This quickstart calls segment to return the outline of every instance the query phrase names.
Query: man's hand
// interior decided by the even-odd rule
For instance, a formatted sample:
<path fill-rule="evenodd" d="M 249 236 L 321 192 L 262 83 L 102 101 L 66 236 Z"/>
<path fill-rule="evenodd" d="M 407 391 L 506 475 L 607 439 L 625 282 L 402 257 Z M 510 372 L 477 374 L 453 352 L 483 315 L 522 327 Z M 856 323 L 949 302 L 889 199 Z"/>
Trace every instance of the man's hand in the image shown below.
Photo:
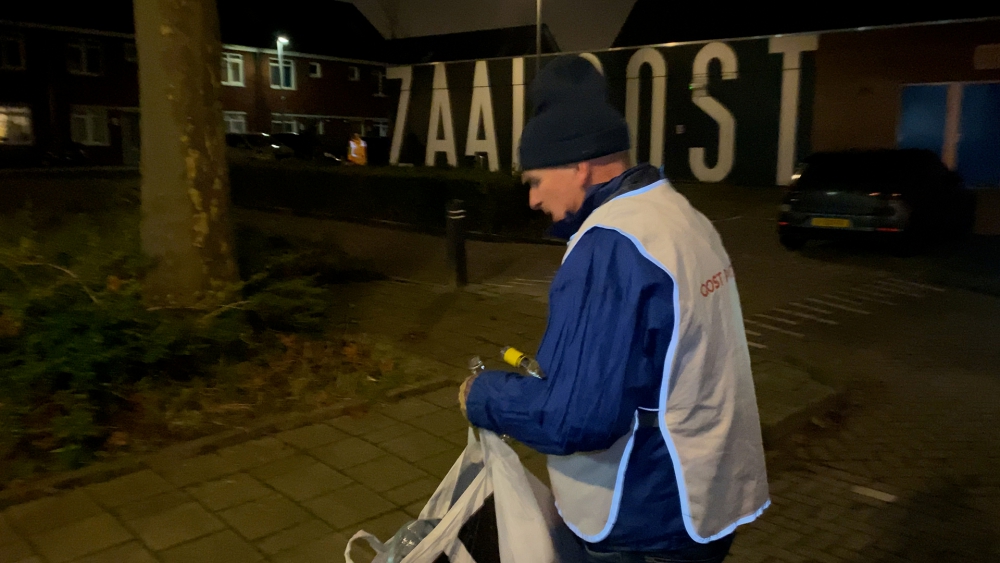
<path fill-rule="evenodd" d="M 460 387 L 458 397 L 460 408 L 463 415 L 468 419 L 466 405 L 467 399 L 470 392 L 472 383 L 476 379 L 477 375 L 472 375 L 463 382 Z"/>

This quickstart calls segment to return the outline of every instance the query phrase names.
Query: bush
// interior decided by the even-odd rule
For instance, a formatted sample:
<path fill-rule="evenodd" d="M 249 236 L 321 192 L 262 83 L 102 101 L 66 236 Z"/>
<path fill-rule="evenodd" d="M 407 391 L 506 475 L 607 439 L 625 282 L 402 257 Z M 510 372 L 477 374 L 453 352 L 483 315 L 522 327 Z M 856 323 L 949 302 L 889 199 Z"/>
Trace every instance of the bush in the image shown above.
<path fill-rule="evenodd" d="M 262 163 L 231 166 L 232 199 L 235 206 L 265 210 L 280 208 L 306 214 L 318 214 L 342 220 L 378 220 L 412 225 L 427 232 L 439 233 L 445 229 L 446 205 L 452 199 L 461 199 L 467 212 L 466 228 L 471 231 L 495 235 L 541 237 L 545 223 L 544 216 L 528 208 L 528 188 L 509 174 L 492 173 L 477 169 L 321 166 L 310 163 L 289 162 L 278 165 Z"/>

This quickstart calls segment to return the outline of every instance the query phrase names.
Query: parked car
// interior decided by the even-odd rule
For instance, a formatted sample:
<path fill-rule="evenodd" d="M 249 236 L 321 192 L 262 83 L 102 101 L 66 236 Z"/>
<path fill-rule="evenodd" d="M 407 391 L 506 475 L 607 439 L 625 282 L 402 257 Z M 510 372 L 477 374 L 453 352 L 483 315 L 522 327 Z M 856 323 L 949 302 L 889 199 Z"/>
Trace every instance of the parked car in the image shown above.
<path fill-rule="evenodd" d="M 907 253 L 918 250 L 933 240 L 963 233 L 972 227 L 974 199 L 957 174 L 949 170 L 932 151 L 913 149 L 816 153 L 806 158 L 796 173 L 782 203 L 778 220 L 779 241 L 790 250 L 801 249 L 809 240 L 862 235 L 887 239 L 896 251 Z"/>
<path fill-rule="evenodd" d="M 262 133 L 228 133 L 226 137 L 229 157 L 235 160 L 280 160 L 294 155 L 295 151 L 268 134 Z"/>

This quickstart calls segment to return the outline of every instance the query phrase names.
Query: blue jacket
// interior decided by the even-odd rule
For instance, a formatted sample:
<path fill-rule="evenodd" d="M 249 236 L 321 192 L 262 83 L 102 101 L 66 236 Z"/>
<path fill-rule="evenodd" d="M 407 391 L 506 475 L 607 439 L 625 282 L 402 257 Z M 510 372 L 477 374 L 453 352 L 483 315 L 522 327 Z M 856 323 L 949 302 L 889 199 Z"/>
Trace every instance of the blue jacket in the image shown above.
<path fill-rule="evenodd" d="M 557 273 L 551 287 L 549 322 L 536 358 L 547 377 L 542 380 L 502 371 L 485 371 L 473 382 L 467 401 L 467 414 L 473 425 L 510 436 L 544 454 L 563 455 L 607 449 L 631 429 L 637 408 L 657 410 L 666 354 L 673 328 L 673 282 L 665 272 L 639 253 L 635 245 L 619 232 L 595 227 L 584 234 Z M 635 551 L 668 551 L 697 545 L 686 532 L 680 512 L 680 501 L 669 450 L 659 428 L 638 428 L 630 457 L 617 521 L 609 536 L 594 547 Z M 590 187 L 581 210 L 554 226 L 557 234 L 574 233 L 594 209 L 616 197 L 660 180 L 660 171 L 642 164 L 607 183 Z"/>

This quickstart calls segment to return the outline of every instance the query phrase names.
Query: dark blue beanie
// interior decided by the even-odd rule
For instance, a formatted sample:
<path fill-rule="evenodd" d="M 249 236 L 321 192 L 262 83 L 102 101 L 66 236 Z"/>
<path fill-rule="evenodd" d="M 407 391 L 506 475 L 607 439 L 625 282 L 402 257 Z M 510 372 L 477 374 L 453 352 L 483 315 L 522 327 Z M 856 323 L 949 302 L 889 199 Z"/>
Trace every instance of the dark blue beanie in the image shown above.
<path fill-rule="evenodd" d="M 589 61 L 578 56 L 559 56 L 544 67 L 532 83 L 529 95 L 534 107 L 534 116 L 527 124 L 522 134 L 520 146 L 520 165 L 523 170 L 539 169 L 581 162 L 629 150 L 631 145 L 628 127 L 620 113 L 607 102 L 607 87 L 605 79 Z"/>

